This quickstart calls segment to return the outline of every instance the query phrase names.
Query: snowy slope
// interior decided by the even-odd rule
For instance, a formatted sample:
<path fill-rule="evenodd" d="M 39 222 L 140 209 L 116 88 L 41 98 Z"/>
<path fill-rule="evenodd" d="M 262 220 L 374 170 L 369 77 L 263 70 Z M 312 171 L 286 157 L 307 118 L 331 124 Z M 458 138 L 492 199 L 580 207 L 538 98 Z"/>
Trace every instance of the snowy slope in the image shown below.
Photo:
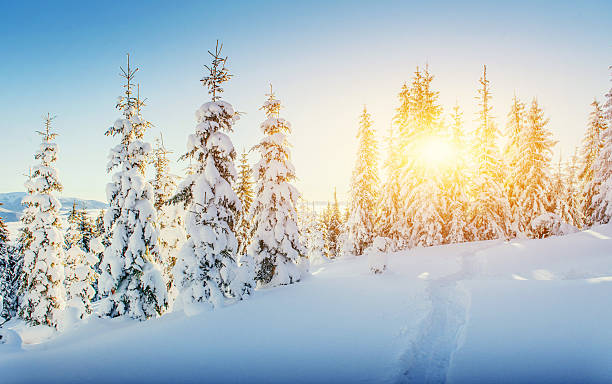
<path fill-rule="evenodd" d="M 35 382 L 50 378 L 55 382 L 307 382 L 575 382 L 612 382 L 612 307 L 609 302 L 612 295 L 612 227 L 600 227 L 586 232 L 543 240 L 514 241 L 510 243 L 484 242 L 419 249 L 390 255 L 388 272 L 378 276 L 369 275 L 366 257 L 340 260 L 324 265 L 299 284 L 259 291 L 250 300 L 216 310 L 187 315 L 178 312 L 145 323 L 123 320 L 93 320 L 49 339 L 38 330 L 23 331 L 21 325 L 11 325 L 23 334 L 24 344 L 21 348 L 0 347 L 0 370 L 4 383 Z"/>

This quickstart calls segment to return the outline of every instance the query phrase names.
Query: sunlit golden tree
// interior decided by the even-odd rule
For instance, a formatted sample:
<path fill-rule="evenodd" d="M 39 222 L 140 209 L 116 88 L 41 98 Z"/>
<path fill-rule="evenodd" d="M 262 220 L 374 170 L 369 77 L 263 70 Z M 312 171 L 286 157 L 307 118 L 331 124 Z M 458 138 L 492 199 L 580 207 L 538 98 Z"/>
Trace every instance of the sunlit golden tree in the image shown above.
<path fill-rule="evenodd" d="M 238 179 L 236 185 L 236 193 L 242 204 L 242 207 L 238 214 L 236 222 L 237 227 L 235 231 L 238 242 L 238 253 L 242 255 L 245 253 L 250 239 L 250 229 L 249 212 L 253 198 L 253 184 L 251 175 L 252 171 L 248 161 L 248 156 L 245 150 L 241 155 L 238 167 Z"/>
<path fill-rule="evenodd" d="M 583 204 L 582 209 L 585 223 L 588 227 L 593 224 L 593 212 L 594 205 L 593 200 L 598 187 L 594 178 L 594 165 L 602 146 L 602 137 L 603 133 L 606 128 L 606 123 L 603 110 L 599 102 L 595 100 L 590 104 L 593 108 L 590 114 L 588 126 L 583 139 L 580 152 L 581 164 L 579 175 L 583 195 L 582 200 Z"/>
<path fill-rule="evenodd" d="M 503 175 L 501 171 L 501 164 L 498 143 L 499 133 L 492 116 L 491 95 L 490 83 L 486 76 L 486 66 L 484 66 L 483 74 L 479 81 L 480 85 L 476 99 L 479 107 L 478 116 L 478 125 L 476 129 L 474 140 L 473 153 L 475 160 L 475 174 L 472 192 L 473 203 L 470 218 L 477 232 L 477 239 L 484 240 L 506 237 L 510 223 L 510 212 L 507 198 L 503 189 Z"/>
<path fill-rule="evenodd" d="M 521 151 L 521 135 L 526 123 L 526 115 L 525 104 L 519 100 L 515 93 L 513 98 L 511 108 L 507 116 L 508 120 L 505 133 L 506 139 L 506 144 L 504 148 L 503 155 L 506 167 L 505 190 L 508 200 L 511 212 L 511 222 L 512 226 L 511 231 L 517 233 L 518 213 L 518 200 L 520 193 L 519 183 L 521 182 L 522 177 L 516 165 L 520 160 L 522 156 Z"/>
<path fill-rule="evenodd" d="M 467 219 L 469 204 L 468 190 L 469 176 L 469 167 L 467 142 L 463 126 L 462 113 L 458 105 L 455 105 L 451 116 L 451 122 L 450 139 L 452 154 L 452 164 L 449 166 L 445 175 L 444 186 L 444 211 L 443 216 L 444 222 L 443 229 L 444 243 L 453 243 L 462 242 L 470 239 L 473 234 L 473 231 Z"/>
<path fill-rule="evenodd" d="M 377 164 L 377 158 L 378 154 L 377 143 L 371 117 L 364 105 L 357 136 L 359 141 L 356 161 L 351 182 L 351 197 L 349 208 L 349 217 L 347 223 L 348 234 L 347 238 L 346 251 L 354 255 L 361 255 L 366 248 L 372 243 L 375 234 L 378 187 L 379 182 Z"/>
<path fill-rule="evenodd" d="M 442 131 L 440 118 L 442 109 L 438 102 L 438 92 L 432 89 L 433 77 L 427 68 L 422 72 L 417 68 L 410 88 L 402 90 L 400 94 L 401 105 L 396 116 L 396 122 L 400 128 L 400 141 L 404 158 L 401 168 L 401 177 L 402 183 L 401 198 L 406 219 L 406 228 L 402 231 L 410 246 L 429 245 L 439 244 L 443 241 L 442 234 L 443 219 L 441 215 L 443 175 L 445 150 L 435 155 L 436 151 L 440 150 L 440 144 L 449 137 Z M 402 99 L 407 98 L 407 102 Z"/>
<path fill-rule="evenodd" d="M 527 114 L 525 129 L 521 130 L 520 149 L 521 155 L 517 160 L 515 167 L 517 171 L 517 186 L 521 189 L 517 197 L 518 219 L 518 231 L 532 237 L 536 237 L 542 232 L 533 230 L 532 222 L 539 216 L 552 211 L 548 199 L 548 192 L 551 188 L 550 169 L 550 164 L 552 156 L 552 148 L 556 143 L 552 138 L 552 134 L 547 128 L 549 120 L 546 118 L 535 97 Z"/>
<path fill-rule="evenodd" d="M 403 225 L 403 215 L 400 198 L 400 192 L 401 188 L 400 181 L 401 148 L 393 124 L 389 130 L 386 140 L 387 144 L 386 147 L 387 153 L 383 168 L 386 176 L 379 195 L 379 201 L 377 225 L 377 235 L 391 240 L 390 248 L 396 250 L 401 248 L 404 244 L 401 230 Z"/>

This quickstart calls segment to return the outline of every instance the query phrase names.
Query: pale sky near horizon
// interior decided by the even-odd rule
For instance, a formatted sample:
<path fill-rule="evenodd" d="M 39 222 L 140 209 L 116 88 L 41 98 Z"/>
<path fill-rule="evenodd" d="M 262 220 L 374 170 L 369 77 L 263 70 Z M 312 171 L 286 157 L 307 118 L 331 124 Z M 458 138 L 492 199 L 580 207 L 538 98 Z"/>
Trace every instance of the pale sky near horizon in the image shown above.
<path fill-rule="evenodd" d="M 403 83 L 410 80 L 415 67 L 428 64 L 446 114 L 457 101 L 462 108 L 468 130 L 473 125 L 476 109 L 475 96 L 483 64 L 487 65 L 493 93 L 493 112 L 502 128 L 514 93 L 527 102 L 536 96 L 550 119 L 550 127 L 558 143 L 555 154 L 569 155 L 582 138 L 593 98 L 601 99 L 611 87 L 609 66 L 612 62 L 612 1 L 559 2 L 555 1 L 480 2 L 340 1 L 182 2 L 178 5 L 167 2 L 3 2 L 0 6 L 0 130 L 2 134 L 0 192 L 20 191 L 40 138 L 34 132 L 42 127 L 42 114 L 53 113 L 61 153 L 57 165 L 64 188 L 63 195 L 105 201 L 105 185 L 111 178 L 105 171 L 108 149 L 118 141 L 103 134 L 120 114 L 114 105 L 123 88 L 118 66 L 125 65 L 125 54 L 130 51 L 132 63 L 140 68 L 136 80 L 147 103 L 142 115 L 155 125 L 145 137 L 152 142 L 161 132 L 175 160 L 185 149 L 187 135 L 195 130 L 194 110 L 210 98 L 199 82 L 210 59 L 207 50 L 213 49 L 216 39 L 222 40 L 233 78 L 225 87 L 224 99 L 244 113 L 232 137 L 238 152 L 257 143 L 261 136 L 258 126 L 265 116 L 259 109 L 271 82 L 284 107 L 281 114 L 292 123 L 293 160 L 299 178 L 297 185 L 307 200 L 330 200 L 335 186 L 340 200 L 346 199 L 356 148 L 355 136 L 362 107 L 366 104 L 379 131 L 385 134 L 398 103 L 397 95 Z M 173 172 L 182 176 L 183 164 L 173 162 Z"/>

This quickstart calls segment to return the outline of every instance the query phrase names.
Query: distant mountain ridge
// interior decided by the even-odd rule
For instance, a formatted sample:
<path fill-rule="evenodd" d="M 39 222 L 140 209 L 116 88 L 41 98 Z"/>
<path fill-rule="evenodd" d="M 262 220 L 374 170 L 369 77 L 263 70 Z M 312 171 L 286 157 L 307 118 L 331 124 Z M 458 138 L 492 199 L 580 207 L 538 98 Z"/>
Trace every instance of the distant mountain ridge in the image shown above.
<path fill-rule="evenodd" d="M 0 193 L 0 203 L 3 203 L 0 207 L 0 216 L 7 222 L 13 222 L 19 220 L 19 217 L 23 209 L 21 202 L 26 193 L 24 192 L 12 192 L 8 193 Z M 71 209 L 73 202 L 76 202 L 77 207 L 84 207 L 87 209 L 105 209 L 109 206 L 107 204 L 96 200 L 89 200 L 71 197 L 60 197 L 59 199 L 62 206 L 62 212 Z"/>

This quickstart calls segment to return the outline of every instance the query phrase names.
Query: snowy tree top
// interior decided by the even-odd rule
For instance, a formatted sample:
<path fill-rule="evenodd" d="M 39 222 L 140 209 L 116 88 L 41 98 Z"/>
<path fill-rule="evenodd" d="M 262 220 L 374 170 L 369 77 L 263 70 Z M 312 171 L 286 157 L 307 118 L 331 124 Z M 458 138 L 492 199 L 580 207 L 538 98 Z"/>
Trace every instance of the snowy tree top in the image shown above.
<path fill-rule="evenodd" d="M 266 94 L 267 98 L 260 110 L 264 110 L 266 117 L 270 118 L 274 117 L 278 117 L 281 109 L 281 104 L 280 100 L 276 99 L 275 95 L 272 88 L 272 84 L 270 84 L 270 93 Z"/>
<path fill-rule="evenodd" d="M 139 94 L 139 84 L 136 84 L 136 94 L 134 97 L 134 78 L 138 68 L 133 69 L 130 65 L 130 55 L 127 53 L 127 68 L 120 67 L 121 75 L 125 80 L 124 89 L 124 96 L 119 96 L 117 101 L 116 108 L 122 110 L 123 118 L 117 119 L 114 123 L 104 134 L 108 136 L 114 136 L 118 134 L 123 136 L 122 144 L 127 146 L 135 139 L 142 139 L 144 133 L 152 124 L 141 117 L 141 108 L 145 106 L 144 100 L 141 100 Z"/>
<path fill-rule="evenodd" d="M 208 93 L 212 95 L 212 100 L 216 101 L 221 98 L 220 94 L 225 90 L 221 86 L 222 83 L 228 81 L 232 76 L 229 71 L 225 66 L 227 61 L 227 57 L 222 57 L 221 52 L 223 44 L 220 45 L 218 40 L 217 40 L 215 52 L 207 51 L 213 58 L 211 66 L 205 65 L 205 68 L 209 71 L 208 75 L 201 79 L 202 85 L 208 88 Z"/>
<path fill-rule="evenodd" d="M 43 131 L 35 131 L 43 137 L 45 143 L 49 143 L 51 141 L 57 136 L 57 133 L 54 133 L 50 131 L 51 129 L 51 125 L 52 121 L 57 117 L 55 116 L 51 116 L 50 113 L 47 113 L 47 116 L 42 118 L 45 120 L 45 130 Z"/>

